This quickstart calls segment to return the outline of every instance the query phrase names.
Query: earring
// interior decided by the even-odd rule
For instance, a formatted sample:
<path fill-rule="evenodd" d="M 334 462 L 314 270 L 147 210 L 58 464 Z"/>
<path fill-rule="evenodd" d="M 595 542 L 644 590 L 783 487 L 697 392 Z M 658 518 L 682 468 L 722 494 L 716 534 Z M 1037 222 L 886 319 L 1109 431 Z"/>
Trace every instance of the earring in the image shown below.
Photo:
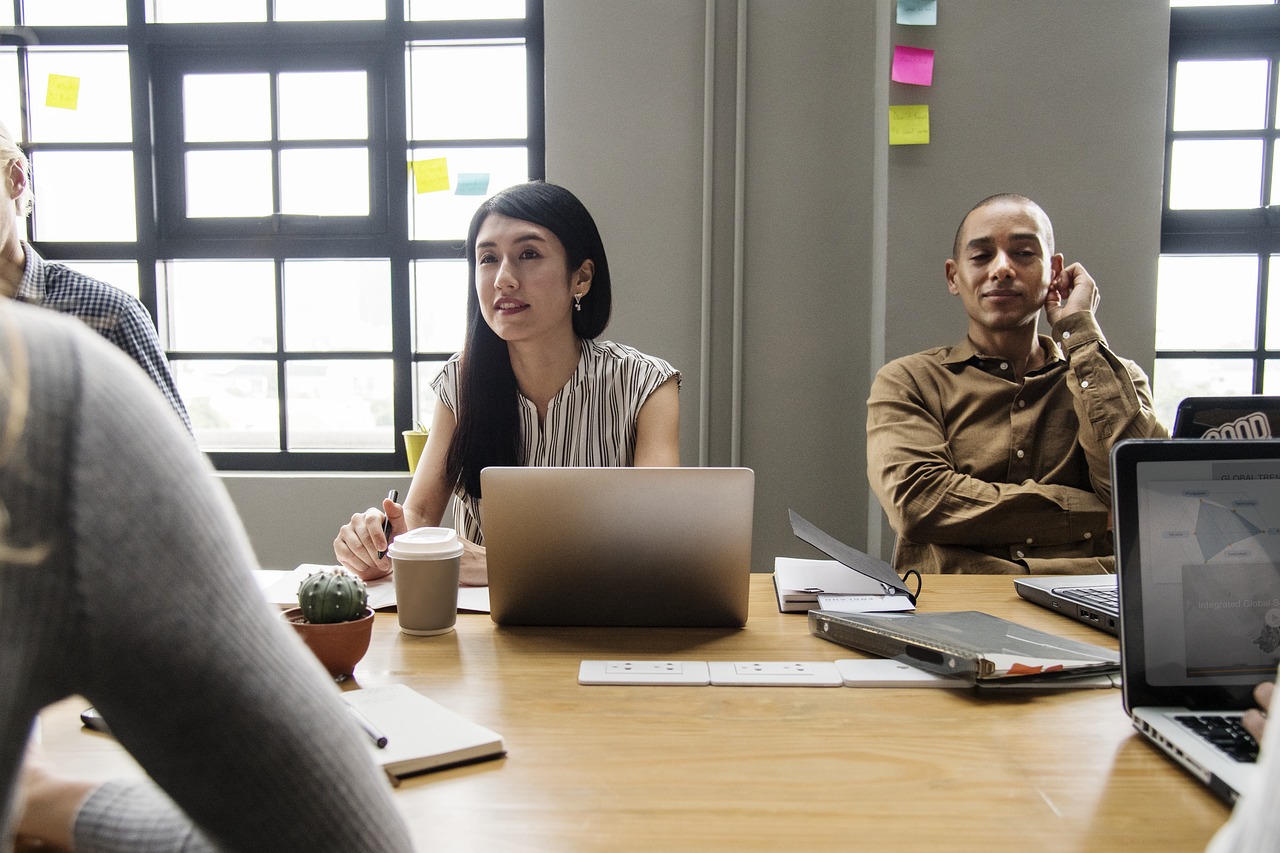
<path fill-rule="evenodd" d="M 581 301 L 583 297 L 582 294 L 574 294 L 575 304 L 575 311 L 581 312 Z"/>

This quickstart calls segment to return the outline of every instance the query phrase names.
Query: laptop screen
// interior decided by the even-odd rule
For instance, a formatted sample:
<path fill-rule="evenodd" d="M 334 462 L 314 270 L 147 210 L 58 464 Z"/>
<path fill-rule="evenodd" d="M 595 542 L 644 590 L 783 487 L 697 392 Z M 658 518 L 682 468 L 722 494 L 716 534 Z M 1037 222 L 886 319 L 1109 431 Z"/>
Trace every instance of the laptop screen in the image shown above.
<path fill-rule="evenodd" d="M 1194 707 L 1246 705 L 1253 684 L 1275 677 L 1280 659 L 1280 441 L 1226 442 L 1207 440 L 1144 440 L 1118 443 L 1112 454 L 1114 515 L 1121 604 L 1121 646 L 1126 659 L 1124 681 L 1128 700 L 1131 683 L 1138 705 L 1183 704 Z"/>

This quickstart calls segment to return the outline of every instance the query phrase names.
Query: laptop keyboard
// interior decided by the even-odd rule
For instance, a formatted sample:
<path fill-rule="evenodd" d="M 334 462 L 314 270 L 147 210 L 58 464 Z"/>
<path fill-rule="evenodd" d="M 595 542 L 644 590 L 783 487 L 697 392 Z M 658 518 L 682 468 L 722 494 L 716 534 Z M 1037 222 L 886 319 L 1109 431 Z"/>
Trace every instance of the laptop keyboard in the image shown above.
<path fill-rule="evenodd" d="M 1255 762 L 1258 754 L 1258 745 L 1254 738 L 1243 728 L 1238 717 L 1227 717 L 1219 715 L 1178 715 L 1175 719 L 1234 760 L 1241 762 Z"/>
<path fill-rule="evenodd" d="M 1119 614 L 1118 596 L 1117 588 L 1099 587 L 1065 587 L 1054 590 L 1061 596 L 1077 603 L 1085 605 L 1109 614 Z"/>

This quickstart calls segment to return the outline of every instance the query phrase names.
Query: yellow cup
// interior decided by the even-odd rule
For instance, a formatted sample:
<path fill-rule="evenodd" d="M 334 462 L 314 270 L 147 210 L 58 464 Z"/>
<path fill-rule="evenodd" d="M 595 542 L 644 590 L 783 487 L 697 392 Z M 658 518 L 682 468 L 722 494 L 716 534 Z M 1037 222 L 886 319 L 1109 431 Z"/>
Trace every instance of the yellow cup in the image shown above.
<path fill-rule="evenodd" d="M 416 430 L 407 430 L 402 432 L 406 453 L 409 473 L 414 473 L 429 433 Z"/>

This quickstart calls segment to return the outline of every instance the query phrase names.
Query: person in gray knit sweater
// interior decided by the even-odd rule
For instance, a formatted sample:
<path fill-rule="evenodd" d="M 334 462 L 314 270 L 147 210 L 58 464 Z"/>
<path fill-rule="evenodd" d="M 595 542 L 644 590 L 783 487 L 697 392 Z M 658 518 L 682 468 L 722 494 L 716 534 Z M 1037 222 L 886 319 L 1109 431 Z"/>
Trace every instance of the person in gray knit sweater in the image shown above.
<path fill-rule="evenodd" d="M 265 602 L 252 577 L 253 555 L 229 500 L 162 397 L 135 364 L 80 324 L 36 307 L 0 303 L 0 685 L 0 844 L 7 850 L 12 836 L 92 851 L 262 850 L 281 851 L 411 851 L 407 828 L 392 802 L 389 784 L 372 760 L 331 679 Z M 94 705 L 151 779 L 94 784 L 66 778 L 39 761 L 22 771 L 29 733 L 41 707 L 77 693 Z"/>

